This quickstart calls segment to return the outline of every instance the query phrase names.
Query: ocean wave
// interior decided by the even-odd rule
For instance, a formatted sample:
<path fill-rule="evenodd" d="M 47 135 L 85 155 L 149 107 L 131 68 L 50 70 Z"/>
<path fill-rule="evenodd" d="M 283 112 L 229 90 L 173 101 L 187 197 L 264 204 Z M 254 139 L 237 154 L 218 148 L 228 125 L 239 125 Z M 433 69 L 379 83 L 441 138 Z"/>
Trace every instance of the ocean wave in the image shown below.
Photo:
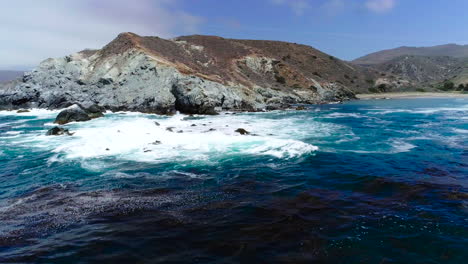
<path fill-rule="evenodd" d="M 50 117 L 54 117 L 62 110 L 56 110 L 40 109 L 36 108 L 34 109 L 28 109 L 28 112 L 18 113 L 17 110 L 11 111 L 0 111 L 0 116 L 30 116 L 42 118 Z"/>
<path fill-rule="evenodd" d="M 251 115 L 196 116 L 177 115 L 169 117 L 136 113 L 114 113 L 102 118 L 86 122 L 68 124 L 67 127 L 75 134 L 71 136 L 56 137 L 44 136 L 46 130 L 41 130 L 40 134 L 24 136 L 15 143 L 49 149 L 56 154 L 48 162 L 61 162 L 69 160 L 78 160 L 86 167 L 92 170 L 99 170 L 106 167 L 104 159 L 125 160 L 156 163 L 177 161 L 182 162 L 200 162 L 214 164 L 225 156 L 246 155 L 268 156 L 284 159 L 296 158 L 316 151 L 318 147 L 305 142 L 301 139 L 316 130 L 318 135 L 325 135 L 333 129 L 324 123 L 313 122 L 300 125 L 295 125 L 304 121 L 299 118 L 277 119 Z M 243 128 L 252 133 L 248 135 L 241 135 L 234 130 Z"/>
<path fill-rule="evenodd" d="M 423 114 L 432 114 L 440 112 L 467 112 L 468 110 L 468 105 L 462 105 L 464 106 L 454 107 L 441 107 L 427 108 L 405 109 L 396 109 L 380 108 L 376 108 L 364 109 L 372 113 L 377 114 L 381 114 L 386 115 L 384 114 L 402 113 Z"/>
<path fill-rule="evenodd" d="M 3 134 L 7 135 L 18 135 L 22 133 L 21 131 L 8 131 Z"/>
<path fill-rule="evenodd" d="M 453 128 L 452 131 L 458 134 L 468 134 L 468 129 Z"/>
<path fill-rule="evenodd" d="M 408 142 L 404 141 L 400 139 L 391 139 L 381 144 L 379 144 L 379 146 L 368 145 L 366 149 L 352 149 L 336 150 L 338 151 L 349 152 L 361 154 L 396 154 L 400 153 L 409 152 L 413 149 L 417 147 L 417 146 Z M 337 151 L 332 151 L 335 152 Z"/>
<path fill-rule="evenodd" d="M 331 113 L 324 116 L 323 118 L 368 118 L 367 116 L 356 113 L 341 113 L 335 112 L 337 113 Z"/>

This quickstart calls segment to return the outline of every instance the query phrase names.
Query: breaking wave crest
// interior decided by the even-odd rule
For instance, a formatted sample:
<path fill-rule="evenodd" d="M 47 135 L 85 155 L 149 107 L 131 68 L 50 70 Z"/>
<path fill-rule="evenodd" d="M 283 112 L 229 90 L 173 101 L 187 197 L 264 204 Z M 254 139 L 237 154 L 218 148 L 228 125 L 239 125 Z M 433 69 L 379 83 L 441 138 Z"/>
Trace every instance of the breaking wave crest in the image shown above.
<path fill-rule="evenodd" d="M 54 162 L 68 160 L 85 160 L 107 158 L 145 162 L 171 162 L 175 160 L 182 162 L 214 162 L 226 156 L 251 155 L 260 155 L 283 159 L 295 158 L 313 153 L 319 147 L 303 142 L 300 138 L 301 129 L 294 135 L 294 119 L 286 120 L 263 119 L 257 115 L 225 115 L 217 117 L 177 115 L 170 117 L 132 113 L 114 113 L 102 118 L 83 123 L 73 123 L 67 126 L 75 134 L 70 137 L 52 137 L 44 135 L 45 130 L 39 135 L 32 136 L 25 135 L 16 141 L 24 145 L 32 145 L 41 148 L 47 148 L 56 154 L 49 161 Z M 235 131 L 241 127 L 251 134 L 243 135 Z M 53 123 L 46 123 L 47 128 L 53 127 Z"/>

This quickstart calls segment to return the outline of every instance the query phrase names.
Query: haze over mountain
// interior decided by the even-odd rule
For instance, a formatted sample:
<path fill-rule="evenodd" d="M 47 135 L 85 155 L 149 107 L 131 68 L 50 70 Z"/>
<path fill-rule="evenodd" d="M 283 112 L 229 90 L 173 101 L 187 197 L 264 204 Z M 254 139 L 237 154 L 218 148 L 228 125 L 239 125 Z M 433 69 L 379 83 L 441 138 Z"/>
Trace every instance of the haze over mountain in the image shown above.
<path fill-rule="evenodd" d="M 24 74 L 24 71 L 16 71 L 4 70 L 0 70 L 0 82 L 5 82 L 13 80 L 20 77 Z"/>

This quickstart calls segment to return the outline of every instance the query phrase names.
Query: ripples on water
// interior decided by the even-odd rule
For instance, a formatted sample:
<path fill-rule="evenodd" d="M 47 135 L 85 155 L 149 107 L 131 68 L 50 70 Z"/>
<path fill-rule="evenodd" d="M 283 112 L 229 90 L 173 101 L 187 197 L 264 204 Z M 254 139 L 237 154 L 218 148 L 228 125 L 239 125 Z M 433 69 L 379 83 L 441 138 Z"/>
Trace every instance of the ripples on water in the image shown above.
<path fill-rule="evenodd" d="M 44 137 L 57 112 L 40 110 L 22 114 L 0 111 L 0 262 L 42 263 L 103 262 L 151 263 L 158 262 L 205 262 L 309 263 L 313 261 L 336 263 L 463 263 L 467 257 L 468 171 L 468 101 L 464 99 L 406 99 L 396 100 L 351 102 L 343 105 L 311 106 L 307 112 L 283 111 L 264 113 L 224 114 L 212 117 L 178 115 L 171 117 L 130 113 L 116 113 L 88 122 L 67 125 L 76 135 L 69 137 Z M 238 128 L 244 128 L 253 134 L 242 136 L 233 131 Z"/>

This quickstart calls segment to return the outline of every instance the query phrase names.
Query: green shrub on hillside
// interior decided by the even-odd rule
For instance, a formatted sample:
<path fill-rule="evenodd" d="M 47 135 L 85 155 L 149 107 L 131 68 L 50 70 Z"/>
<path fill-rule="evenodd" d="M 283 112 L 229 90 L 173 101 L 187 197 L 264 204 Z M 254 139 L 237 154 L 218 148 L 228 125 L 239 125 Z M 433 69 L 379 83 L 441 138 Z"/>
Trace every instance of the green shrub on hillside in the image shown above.
<path fill-rule="evenodd" d="M 444 83 L 444 89 L 447 90 L 453 90 L 455 86 L 455 85 L 452 81 L 448 81 Z"/>
<path fill-rule="evenodd" d="M 455 84 L 451 81 L 445 81 L 443 85 L 437 89 L 444 91 L 449 91 L 454 90 L 455 86 Z"/>
<path fill-rule="evenodd" d="M 377 88 L 373 87 L 372 87 L 367 90 L 371 93 L 380 93 L 380 92 Z"/>
<path fill-rule="evenodd" d="M 387 87 L 386 84 L 381 84 L 377 86 L 377 89 L 382 92 L 386 92 L 387 91 Z"/>

